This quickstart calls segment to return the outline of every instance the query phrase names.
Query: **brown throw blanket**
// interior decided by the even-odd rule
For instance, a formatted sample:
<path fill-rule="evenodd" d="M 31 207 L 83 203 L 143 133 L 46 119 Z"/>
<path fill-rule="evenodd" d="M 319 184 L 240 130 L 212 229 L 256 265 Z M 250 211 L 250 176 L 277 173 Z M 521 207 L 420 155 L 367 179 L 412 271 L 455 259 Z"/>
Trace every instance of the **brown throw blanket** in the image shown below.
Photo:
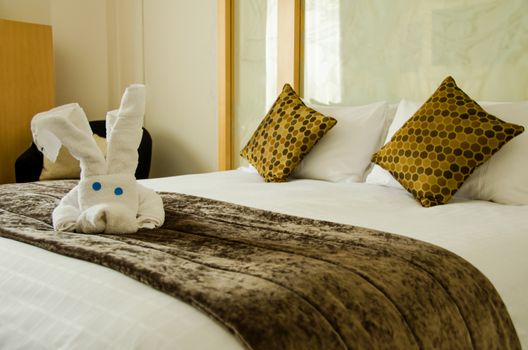
<path fill-rule="evenodd" d="M 459 257 L 441 248 L 416 240 L 363 228 L 289 216 L 192 196 L 170 193 L 162 194 L 166 210 L 166 224 L 161 228 L 128 235 L 92 235 L 53 232 L 51 224 L 51 212 L 63 195 L 75 184 L 71 181 L 0 186 L 0 235 L 34 245 L 55 252 L 107 266 L 193 305 L 217 320 L 251 349 L 418 349 L 520 349 L 520 344 L 505 306 L 492 285 L 479 271 Z"/>

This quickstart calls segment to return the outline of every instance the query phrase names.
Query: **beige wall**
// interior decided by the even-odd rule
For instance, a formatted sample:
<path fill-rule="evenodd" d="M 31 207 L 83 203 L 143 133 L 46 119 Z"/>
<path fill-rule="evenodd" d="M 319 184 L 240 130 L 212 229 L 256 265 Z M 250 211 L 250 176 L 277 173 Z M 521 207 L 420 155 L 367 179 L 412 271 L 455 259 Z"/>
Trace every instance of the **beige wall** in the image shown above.
<path fill-rule="evenodd" d="M 134 82 L 145 82 L 148 90 L 147 112 L 144 124 L 152 134 L 154 143 L 151 177 L 213 171 L 217 169 L 217 103 L 216 80 L 216 0 L 0 0 L 0 18 L 48 24 L 53 25 L 56 86 L 56 105 L 78 101 L 91 119 L 103 119 L 107 110 L 117 108 L 123 88 Z"/>
<path fill-rule="evenodd" d="M 50 15 L 50 0 L 0 0 L 0 18 L 19 21 L 49 25 L 51 24 Z"/>
<path fill-rule="evenodd" d="M 108 0 L 107 5 L 108 39 L 109 93 L 109 101 L 110 107 L 118 107 L 122 93 L 127 86 L 133 83 L 144 83 L 143 50 L 143 0 Z"/>
<path fill-rule="evenodd" d="M 213 171 L 217 169 L 217 112 L 216 71 L 216 0 L 210 0 L 145 0 L 144 7 L 145 80 L 148 88 L 147 116 L 146 127 L 154 134 L 154 153 L 152 175 L 157 176 Z"/>
<path fill-rule="evenodd" d="M 90 119 L 100 119 L 104 118 L 109 107 L 109 91 L 108 42 L 107 36 L 108 28 L 106 15 L 107 9 L 106 0 L 51 0 L 51 22 L 53 29 L 56 75 L 56 101 L 58 105 L 77 101 L 84 109 Z"/>
<path fill-rule="evenodd" d="M 0 17 L 8 19 L 52 25 L 53 32 L 55 68 L 56 104 L 59 105 L 71 102 L 78 102 L 82 105 L 90 119 L 99 119 L 104 118 L 106 112 L 110 107 L 110 75 L 108 39 L 109 28 L 107 15 L 108 0 L 0 0 Z"/>

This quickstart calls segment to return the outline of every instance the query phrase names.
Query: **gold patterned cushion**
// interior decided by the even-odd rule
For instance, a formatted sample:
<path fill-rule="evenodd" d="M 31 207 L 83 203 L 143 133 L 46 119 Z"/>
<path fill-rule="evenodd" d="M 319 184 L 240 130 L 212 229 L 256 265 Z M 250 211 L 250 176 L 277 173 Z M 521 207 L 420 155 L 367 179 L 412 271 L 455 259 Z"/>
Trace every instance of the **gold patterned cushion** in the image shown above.
<path fill-rule="evenodd" d="M 43 162 L 43 168 L 40 175 L 39 180 L 70 179 L 80 179 L 80 165 L 78 160 L 73 157 L 65 147 L 61 147 L 55 162 L 53 162 L 44 157 Z M 107 146 L 106 139 L 95 134 L 93 136 L 96 143 L 104 156 L 106 156 Z"/>
<path fill-rule="evenodd" d="M 373 155 L 372 161 L 389 171 L 395 179 L 399 181 L 425 208 L 447 203 L 477 167 L 485 162 L 507 142 L 524 131 L 522 126 L 505 122 L 485 111 L 458 87 L 452 77 L 447 77 L 434 93 L 402 127 L 382 149 Z"/>
<path fill-rule="evenodd" d="M 337 122 L 334 118 L 325 116 L 306 106 L 297 95 L 290 85 L 286 84 L 277 99 L 252 136 L 247 144 L 242 150 L 240 155 L 248 160 L 257 170 L 266 182 L 283 182 L 292 174 L 296 167 L 325 133 L 331 129 Z"/>

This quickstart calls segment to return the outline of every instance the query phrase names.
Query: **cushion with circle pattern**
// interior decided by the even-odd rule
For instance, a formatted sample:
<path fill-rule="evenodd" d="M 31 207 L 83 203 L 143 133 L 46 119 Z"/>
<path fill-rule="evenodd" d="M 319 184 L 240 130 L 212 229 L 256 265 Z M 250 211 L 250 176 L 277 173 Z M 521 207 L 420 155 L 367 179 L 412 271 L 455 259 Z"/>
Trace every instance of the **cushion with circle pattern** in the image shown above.
<path fill-rule="evenodd" d="M 240 154 L 248 160 L 257 170 L 266 182 L 284 182 L 292 174 L 296 167 L 315 145 L 337 122 L 334 118 L 326 116 L 306 106 L 298 96 L 290 85 L 286 84 L 278 97 Z"/>
<path fill-rule="evenodd" d="M 394 135 L 389 143 L 373 155 L 372 161 L 389 171 L 393 177 L 425 207 L 429 207 L 447 203 L 477 167 L 484 163 L 507 142 L 524 131 L 522 126 L 506 122 L 488 113 L 459 88 L 452 77 L 447 77 L 433 94 Z"/>

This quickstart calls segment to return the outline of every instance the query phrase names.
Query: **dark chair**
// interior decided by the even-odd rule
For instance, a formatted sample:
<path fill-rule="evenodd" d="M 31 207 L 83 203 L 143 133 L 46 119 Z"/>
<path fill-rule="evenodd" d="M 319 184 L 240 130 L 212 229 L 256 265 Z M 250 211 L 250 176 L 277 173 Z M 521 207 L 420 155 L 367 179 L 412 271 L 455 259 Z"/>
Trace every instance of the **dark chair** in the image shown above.
<path fill-rule="evenodd" d="M 31 146 L 18 157 L 15 163 L 15 175 L 17 183 L 38 181 L 43 167 L 43 154 L 39 151 L 33 142 Z M 135 177 L 138 179 L 144 179 L 148 178 L 150 169 L 152 149 L 152 139 L 148 131 L 144 127 L 143 129 L 142 139 L 138 151 L 138 166 L 135 173 Z M 98 120 L 89 122 L 93 132 L 101 137 L 106 137 L 106 125 L 104 120 Z"/>

